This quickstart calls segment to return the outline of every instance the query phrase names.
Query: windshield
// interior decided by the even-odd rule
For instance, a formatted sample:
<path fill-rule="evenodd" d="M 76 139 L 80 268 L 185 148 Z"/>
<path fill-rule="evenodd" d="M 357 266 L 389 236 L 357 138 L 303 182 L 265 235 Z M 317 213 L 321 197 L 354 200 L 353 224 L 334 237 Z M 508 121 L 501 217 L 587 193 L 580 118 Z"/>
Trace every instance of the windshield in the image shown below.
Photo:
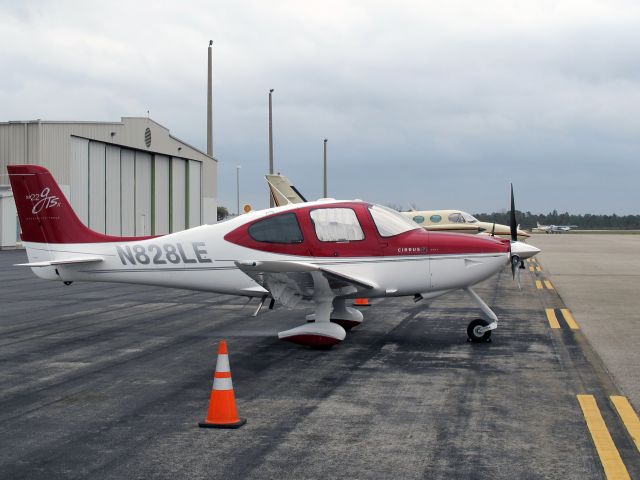
<path fill-rule="evenodd" d="M 462 212 L 462 214 L 464 218 L 467 223 L 475 223 L 479 221 L 476 218 L 469 214 L 465 212 Z"/>
<path fill-rule="evenodd" d="M 369 207 L 373 219 L 378 231 L 382 237 L 391 237 L 412 230 L 421 229 L 415 222 L 396 211 L 389 208 L 377 205 L 373 205 Z"/>

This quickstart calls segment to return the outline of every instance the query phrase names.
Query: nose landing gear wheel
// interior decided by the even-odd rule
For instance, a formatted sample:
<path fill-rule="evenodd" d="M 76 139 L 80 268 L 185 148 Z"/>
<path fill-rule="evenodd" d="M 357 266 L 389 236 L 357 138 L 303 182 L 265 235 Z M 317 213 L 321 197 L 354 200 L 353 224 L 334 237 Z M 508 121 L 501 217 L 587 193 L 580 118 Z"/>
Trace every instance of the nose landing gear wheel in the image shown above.
<path fill-rule="evenodd" d="M 468 324 L 467 330 L 468 340 L 475 343 L 484 342 L 489 342 L 491 335 L 491 330 L 485 331 L 483 333 L 483 327 L 489 326 L 489 323 L 483 319 L 475 319 Z"/>

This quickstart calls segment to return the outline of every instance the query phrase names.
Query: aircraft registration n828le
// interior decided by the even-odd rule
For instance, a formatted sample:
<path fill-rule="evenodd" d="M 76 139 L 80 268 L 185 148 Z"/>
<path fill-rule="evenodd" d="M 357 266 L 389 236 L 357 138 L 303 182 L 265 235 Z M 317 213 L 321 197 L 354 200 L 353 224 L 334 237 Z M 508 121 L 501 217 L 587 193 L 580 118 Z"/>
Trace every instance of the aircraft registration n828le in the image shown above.
<path fill-rule="evenodd" d="M 39 278 L 70 283 L 77 281 L 119 282 L 188 289 L 261 298 L 256 315 L 267 299 L 292 308 L 305 301 L 316 309 L 303 325 L 279 333 L 279 338 L 306 345 L 326 348 L 345 339 L 347 330 L 361 323 L 364 317 L 359 310 L 346 306 L 347 300 L 360 297 L 412 296 L 416 300 L 435 297 L 460 289 L 467 291 L 489 320 L 477 319 L 468 324 L 467 333 L 471 341 L 486 341 L 497 326 L 498 317 L 471 287 L 494 275 L 511 262 L 513 271 L 524 260 L 540 252 L 536 247 L 514 240 L 426 231 L 394 210 L 362 201 L 340 201 L 328 199 L 252 212 L 221 223 L 201 226 L 163 236 L 121 237 L 102 234 L 91 230 L 80 221 L 49 171 L 44 167 L 32 165 L 10 165 L 8 169 L 22 232 L 21 237 L 29 259 L 28 265 Z"/>

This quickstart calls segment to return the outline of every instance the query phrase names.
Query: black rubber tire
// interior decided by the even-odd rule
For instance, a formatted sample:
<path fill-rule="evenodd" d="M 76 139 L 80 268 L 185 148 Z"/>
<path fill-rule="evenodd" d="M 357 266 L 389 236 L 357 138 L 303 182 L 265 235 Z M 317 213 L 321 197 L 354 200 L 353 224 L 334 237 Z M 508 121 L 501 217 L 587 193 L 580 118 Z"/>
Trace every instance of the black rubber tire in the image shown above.
<path fill-rule="evenodd" d="M 484 332 L 484 334 L 479 335 L 475 330 L 477 327 L 490 325 L 489 323 L 483 319 L 475 319 L 468 324 L 467 331 L 468 339 L 472 342 L 477 343 L 488 342 L 491 336 L 491 330 Z"/>

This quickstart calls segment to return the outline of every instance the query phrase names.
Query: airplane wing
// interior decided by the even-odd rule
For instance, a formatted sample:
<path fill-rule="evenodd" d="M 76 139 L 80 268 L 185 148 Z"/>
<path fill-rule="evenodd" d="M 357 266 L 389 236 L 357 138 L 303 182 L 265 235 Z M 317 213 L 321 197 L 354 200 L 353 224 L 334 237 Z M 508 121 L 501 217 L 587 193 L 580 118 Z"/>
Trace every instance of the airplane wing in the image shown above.
<path fill-rule="evenodd" d="M 473 224 L 457 223 L 451 223 L 447 224 L 427 225 L 422 227 L 429 231 L 455 232 L 462 233 L 476 233 L 479 231 L 479 227 Z"/>
<path fill-rule="evenodd" d="M 56 260 L 37 262 L 30 263 L 16 264 L 13 266 L 38 267 L 44 267 L 60 265 L 71 264 L 79 264 L 100 262 L 104 260 L 102 257 L 92 256 L 94 257 L 88 257 L 68 258 Z"/>
<path fill-rule="evenodd" d="M 366 280 L 343 274 L 311 263 L 294 261 L 242 261 L 235 263 L 237 267 L 269 292 L 273 298 L 288 307 L 293 308 L 302 300 L 312 300 L 318 285 L 319 277 L 324 279 L 334 296 L 346 295 L 364 291 L 368 291 L 378 288 L 375 284 Z"/>

